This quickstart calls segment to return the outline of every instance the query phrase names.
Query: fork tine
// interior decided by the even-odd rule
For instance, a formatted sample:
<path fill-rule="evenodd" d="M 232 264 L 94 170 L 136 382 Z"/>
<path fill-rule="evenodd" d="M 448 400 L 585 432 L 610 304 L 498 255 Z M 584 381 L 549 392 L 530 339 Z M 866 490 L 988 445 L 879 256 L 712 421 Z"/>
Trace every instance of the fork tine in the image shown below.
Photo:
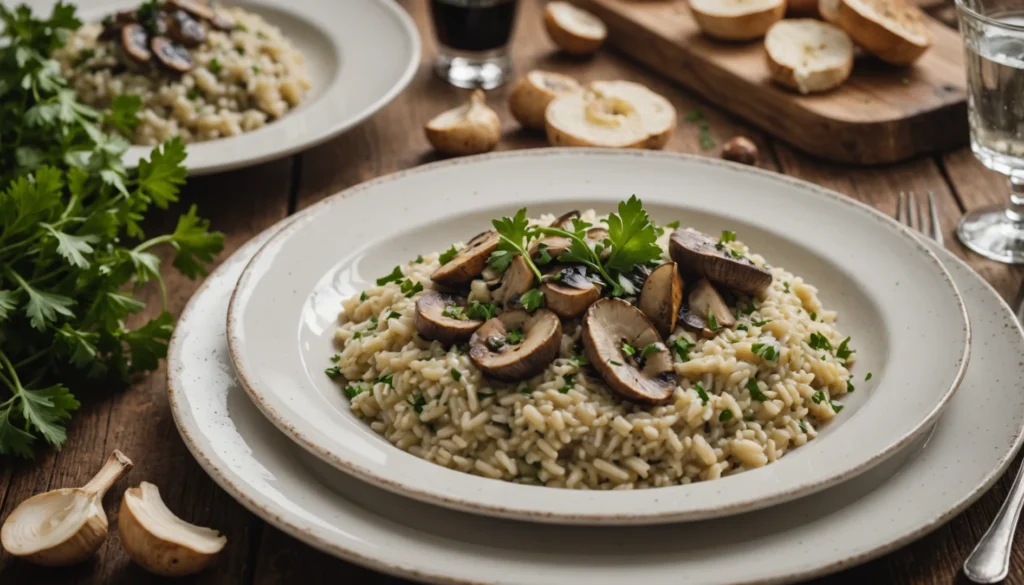
<path fill-rule="evenodd" d="M 930 191 L 928 194 L 928 201 L 930 217 L 931 236 L 939 245 L 944 247 L 944 238 L 942 232 L 942 228 L 935 200 L 934 194 Z"/>
<path fill-rule="evenodd" d="M 920 215 L 917 198 L 914 192 L 909 192 L 907 197 L 908 217 L 908 225 L 912 228 L 922 232 L 923 234 L 923 228 Z"/>
<path fill-rule="evenodd" d="M 896 220 L 903 224 L 907 224 L 906 207 L 906 195 L 904 192 L 900 192 L 898 197 L 896 215 Z"/>

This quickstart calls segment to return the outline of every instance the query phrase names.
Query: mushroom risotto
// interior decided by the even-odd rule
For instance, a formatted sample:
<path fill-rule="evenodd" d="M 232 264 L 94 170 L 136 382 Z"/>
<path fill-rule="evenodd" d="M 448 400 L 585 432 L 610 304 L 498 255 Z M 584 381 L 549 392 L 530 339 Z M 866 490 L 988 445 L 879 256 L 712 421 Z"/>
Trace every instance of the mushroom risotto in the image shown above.
<path fill-rule="evenodd" d="M 135 144 L 154 145 L 178 135 L 186 143 L 232 136 L 257 129 L 299 105 L 310 86 L 302 56 L 280 30 L 257 15 L 240 8 L 214 8 L 202 0 L 147 0 L 136 10 L 124 10 L 108 16 L 102 23 L 86 24 L 73 33 L 55 56 L 81 102 L 109 112 L 123 96 L 138 96 L 137 122 L 117 125 Z"/>
<path fill-rule="evenodd" d="M 397 447 L 437 464 L 486 477 L 536 485 L 590 489 L 660 487 L 713 479 L 769 464 L 816 436 L 818 426 L 832 420 L 844 408 L 838 399 L 854 389 L 849 371 L 856 354 L 836 327 L 837 314 L 822 307 L 815 287 L 752 251 L 727 230 L 716 238 L 673 224 L 661 227 L 653 223 L 635 196 L 606 217 L 591 211 L 527 220 L 526 210 L 492 222 L 495 228 L 442 252 L 422 255 L 377 280 L 376 285 L 345 301 L 336 338 L 339 350 L 326 374 L 340 382 L 355 414 Z"/>

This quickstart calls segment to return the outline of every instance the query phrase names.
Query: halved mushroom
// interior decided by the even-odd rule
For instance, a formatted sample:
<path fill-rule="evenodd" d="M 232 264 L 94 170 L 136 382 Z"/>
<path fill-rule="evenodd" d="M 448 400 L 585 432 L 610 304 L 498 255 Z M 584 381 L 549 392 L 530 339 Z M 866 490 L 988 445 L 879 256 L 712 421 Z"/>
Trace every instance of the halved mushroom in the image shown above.
<path fill-rule="evenodd" d="M 447 263 L 438 268 L 431 276 L 432 281 L 440 285 L 450 287 L 458 287 L 469 283 L 477 276 L 481 274 L 487 266 L 487 262 L 490 256 L 497 248 L 499 241 L 499 235 L 493 231 L 488 231 L 477 235 Z"/>
<path fill-rule="evenodd" d="M 557 357 L 561 345 L 562 329 L 559 319 L 554 313 L 545 309 L 539 309 L 532 314 L 522 310 L 507 311 L 487 321 L 471 337 L 469 355 L 474 364 L 487 375 L 496 379 L 508 381 L 525 380 L 538 374 Z"/>
<path fill-rule="evenodd" d="M 199 21 L 194 18 L 184 10 L 175 10 L 169 14 L 169 19 L 168 33 L 172 39 L 187 47 L 194 47 L 203 43 L 206 39 L 206 31 Z"/>
<path fill-rule="evenodd" d="M 193 60 L 187 49 L 174 43 L 169 38 L 157 36 L 153 38 L 150 43 L 150 47 L 158 62 L 166 68 L 179 73 L 184 73 L 190 71 L 195 65 Z"/>
<path fill-rule="evenodd" d="M 585 266 L 580 265 L 572 265 L 554 270 L 551 279 L 545 281 L 540 287 L 545 299 L 545 306 L 563 318 L 574 318 L 584 313 L 590 305 L 597 301 L 601 295 L 600 288 L 587 278 Z"/>
<path fill-rule="evenodd" d="M 585 354 L 592 365 L 607 384 L 624 398 L 638 402 L 658 404 L 670 401 L 676 385 L 671 355 L 655 328 L 641 311 L 627 302 L 620 299 L 604 298 L 591 305 L 583 319 L 582 337 Z M 632 349 L 631 353 L 622 349 L 627 345 Z"/>
<path fill-rule="evenodd" d="M 430 120 L 424 127 L 426 137 L 434 148 L 444 153 L 457 156 L 477 154 L 493 150 L 500 140 L 501 130 L 499 117 L 485 102 L 484 90 L 476 89 L 471 94 L 467 103 L 441 113 Z"/>
<path fill-rule="evenodd" d="M 663 337 L 668 337 L 675 329 L 682 301 L 684 284 L 675 262 L 666 262 L 651 272 L 644 283 L 638 299 L 638 307 L 649 319 Z"/>
<path fill-rule="evenodd" d="M 598 50 L 607 36 L 607 28 L 604 22 L 590 12 L 564 1 L 555 1 L 547 4 L 545 10 L 544 21 L 545 27 L 551 39 L 559 48 L 573 55 L 584 56 L 592 54 Z"/>
<path fill-rule="evenodd" d="M 529 264 L 521 255 L 517 254 L 503 275 L 501 285 L 493 292 L 492 297 L 494 301 L 506 307 L 517 307 L 521 296 L 533 288 L 536 278 Z"/>
<path fill-rule="evenodd" d="M 581 87 L 575 79 L 562 74 L 538 70 L 531 71 L 515 85 L 509 95 L 509 108 L 514 118 L 525 127 L 543 130 L 545 123 L 545 111 L 549 103 L 559 95 L 580 91 Z"/>
<path fill-rule="evenodd" d="M 472 335 L 484 322 L 465 318 L 452 317 L 449 307 L 466 307 L 466 298 L 454 294 L 436 291 L 428 291 L 416 301 L 414 321 L 418 333 L 425 339 L 439 341 L 447 345 L 463 342 L 469 339 Z M 445 314 L 448 309 L 449 315 Z"/>
<path fill-rule="evenodd" d="M 688 307 L 690 313 L 702 318 L 706 324 L 706 328 L 712 337 L 718 329 L 731 327 L 736 324 L 735 317 L 717 290 L 705 279 L 701 279 L 689 294 Z M 701 332 L 708 336 L 707 332 Z"/>
<path fill-rule="evenodd" d="M 751 260 L 745 257 L 735 258 L 728 249 L 709 236 L 694 230 L 680 228 L 674 231 L 670 238 L 670 256 L 684 272 L 693 272 L 714 282 L 753 296 L 757 295 L 769 287 L 773 279 L 771 272 L 754 264 Z"/>
<path fill-rule="evenodd" d="M 121 30 L 121 44 L 124 54 L 136 63 L 147 63 L 153 57 L 149 47 L 148 36 L 145 29 L 141 24 L 133 23 L 124 26 Z"/>
<path fill-rule="evenodd" d="M 668 99 L 641 84 L 627 81 L 595 81 L 589 86 L 597 93 L 605 98 L 620 99 L 632 104 L 640 114 L 644 126 L 649 136 L 644 146 L 650 149 L 662 149 L 667 143 L 675 129 L 677 120 L 675 108 Z"/>

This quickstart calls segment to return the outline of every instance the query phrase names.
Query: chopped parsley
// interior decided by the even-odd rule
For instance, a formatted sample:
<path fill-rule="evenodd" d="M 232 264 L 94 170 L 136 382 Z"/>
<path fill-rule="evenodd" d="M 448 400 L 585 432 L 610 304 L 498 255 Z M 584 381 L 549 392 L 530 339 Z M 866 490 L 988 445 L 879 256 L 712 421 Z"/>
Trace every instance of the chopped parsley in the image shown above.
<path fill-rule="evenodd" d="M 441 316 L 457 320 L 466 320 L 467 318 L 464 308 L 460 306 L 456 305 L 449 305 L 445 307 Z"/>
<path fill-rule="evenodd" d="M 399 266 L 396 266 L 391 273 L 384 277 L 378 278 L 375 283 L 380 286 L 393 282 L 397 282 L 403 278 L 404 276 Z"/>
<path fill-rule="evenodd" d="M 441 253 L 439 257 L 439 261 L 441 265 L 447 264 L 449 262 L 457 255 L 458 251 L 453 243 L 453 245 L 449 249 Z"/>
<path fill-rule="evenodd" d="M 738 250 L 732 249 L 730 247 L 729 251 L 730 255 L 734 258 L 741 259 L 739 258 L 744 258 L 744 254 Z"/>
<path fill-rule="evenodd" d="M 826 399 L 824 392 L 819 390 L 812 395 L 812 403 L 819 404 Z"/>
<path fill-rule="evenodd" d="M 719 243 L 724 244 L 726 243 L 735 242 L 737 238 L 737 234 L 733 231 L 727 230 L 723 230 L 719 239 Z"/>
<path fill-rule="evenodd" d="M 718 421 L 723 422 L 727 422 L 733 418 L 733 414 L 731 410 L 725 410 L 720 413 Z"/>
<path fill-rule="evenodd" d="M 539 289 L 532 289 L 520 296 L 520 303 L 527 312 L 532 312 L 539 308 L 543 299 L 543 295 Z"/>
<path fill-rule="evenodd" d="M 800 429 L 805 433 L 809 432 L 803 420 L 800 420 L 798 424 Z"/>
<path fill-rule="evenodd" d="M 364 291 L 360 294 L 360 298 L 359 296 L 361 302 L 365 302 L 369 298 L 366 292 Z"/>
<path fill-rule="evenodd" d="M 844 408 L 844 405 L 840 403 L 833 401 L 831 405 L 834 412 L 837 414 Z"/>
<path fill-rule="evenodd" d="M 371 316 L 369 320 L 372 324 L 376 325 L 380 322 L 379 321 L 378 317 L 374 315 L 375 316 Z"/>
<path fill-rule="evenodd" d="M 387 316 L 385 320 L 398 319 L 401 317 L 401 314 L 396 311 L 392 310 L 391 310 Z"/>
<path fill-rule="evenodd" d="M 713 311 L 714 310 L 709 309 L 707 319 L 708 324 L 709 328 L 713 331 L 718 330 L 720 326 L 717 318 Z"/>
<path fill-rule="evenodd" d="M 466 315 L 469 319 L 474 320 L 486 321 L 494 317 L 498 307 L 494 304 L 486 303 L 481 303 L 475 300 L 469 302 L 468 308 L 466 311 Z"/>
<path fill-rule="evenodd" d="M 343 390 L 344 394 L 350 401 L 360 394 L 366 391 L 363 387 L 355 385 L 347 385 Z"/>
<path fill-rule="evenodd" d="M 756 309 L 752 299 L 747 302 L 745 306 L 737 308 L 737 317 L 741 317 L 743 316 L 752 314 Z"/>
<path fill-rule="evenodd" d="M 553 259 L 548 251 L 549 247 L 547 244 L 542 243 L 538 245 L 539 256 L 533 261 L 539 266 L 544 266 L 552 262 Z"/>
<path fill-rule="evenodd" d="M 667 228 L 678 229 L 681 225 L 679 220 L 675 220 L 675 221 L 665 224 Z"/>
<path fill-rule="evenodd" d="M 236 23 L 235 29 L 244 32 L 248 30 L 244 25 L 240 23 Z"/>
<path fill-rule="evenodd" d="M 581 354 L 577 354 L 570 358 L 570 364 L 578 368 L 584 366 L 589 365 L 589 361 L 586 356 Z"/>
<path fill-rule="evenodd" d="M 374 379 L 374 383 L 383 383 L 389 386 L 394 387 L 393 382 L 393 374 L 387 374 L 389 375 L 380 376 Z"/>
<path fill-rule="evenodd" d="M 222 67 L 218 59 L 214 58 L 210 62 L 208 67 L 211 72 L 215 74 L 219 73 L 221 71 Z"/>
<path fill-rule="evenodd" d="M 749 378 L 746 384 L 746 388 L 749 392 L 752 399 L 763 402 L 768 400 L 768 397 L 761 391 L 757 382 L 754 378 Z"/>
<path fill-rule="evenodd" d="M 575 387 L 575 376 L 572 374 L 568 374 L 563 376 L 564 384 L 560 389 L 559 387 L 559 392 L 563 394 L 567 393 Z"/>
<path fill-rule="evenodd" d="M 846 361 L 851 355 L 854 352 L 848 348 L 848 344 L 851 338 L 847 337 L 841 342 L 836 351 L 836 357 L 841 360 Z"/>
<path fill-rule="evenodd" d="M 746 324 L 739 324 L 736 328 L 737 330 L 742 331 L 748 331 L 749 329 Z"/>
<path fill-rule="evenodd" d="M 817 350 L 832 351 L 833 347 L 826 337 L 822 334 L 812 331 L 808 344 L 811 348 Z"/>
<path fill-rule="evenodd" d="M 766 361 L 776 363 L 779 359 L 779 349 L 777 345 L 773 343 L 754 343 L 751 347 L 754 354 L 759 356 Z"/>
<path fill-rule="evenodd" d="M 623 366 L 623 363 L 615 360 L 609 360 L 609 363 L 615 366 Z"/>
<path fill-rule="evenodd" d="M 341 355 L 339 354 L 335 354 L 329 358 L 332 363 L 338 363 L 341 359 Z"/>
<path fill-rule="evenodd" d="M 641 359 L 647 358 L 650 355 L 660 350 L 661 349 L 661 345 L 657 343 L 647 344 L 641 351 Z"/>
<path fill-rule="evenodd" d="M 783 282 L 785 292 L 788 293 L 790 292 L 790 286 L 787 280 Z"/>
<path fill-rule="evenodd" d="M 241 56 L 244 56 L 245 52 L 244 48 L 240 46 L 236 46 L 234 49 L 237 54 Z M 253 69 L 259 69 L 255 66 L 253 66 Z"/>
<path fill-rule="evenodd" d="M 362 336 L 362 332 L 360 331 L 355 331 L 353 334 L 352 338 L 353 340 L 357 340 L 361 338 Z"/>
<path fill-rule="evenodd" d="M 772 321 L 770 320 L 759 320 L 755 321 L 752 321 L 752 324 L 757 327 L 762 327 L 768 323 Z"/>
<path fill-rule="evenodd" d="M 621 351 L 626 355 L 632 357 L 636 354 L 636 349 L 627 343 L 623 343 L 621 346 Z"/>
<path fill-rule="evenodd" d="M 506 335 L 506 342 L 511 345 L 515 345 L 521 342 L 526 335 L 520 330 L 511 330 Z"/>
<path fill-rule="evenodd" d="M 253 65 L 252 67 L 252 71 L 256 74 L 260 74 L 261 72 L 261 68 L 257 65 Z"/>
<path fill-rule="evenodd" d="M 415 294 L 424 290 L 423 284 L 419 282 L 415 282 L 411 280 L 404 280 L 400 285 L 400 290 L 407 298 L 412 296 Z"/>
<path fill-rule="evenodd" d="M 813 311 L 809 313 L 809 316 L 812 321 L 816 321 L 817 319 L 817 313 Z"/>
<path fill-rule="evenodd" d="M 679 338 L 674 341 L 674 348 L 680 360 L 684 362 L 689 360 L 689 351 L 696 345 L 683 338 Z"/>
<path fill-rule="evenodd" d="M 865 381 L 868 381 L 872 379 L 873 375 L 870 371 L 869 373 L 867 373 L 865 377 Z"/>
<path fill-rule="evenodd" d="M 421 264 L 424 262 L 424 259 L 422 255 L 418 255 L 416 259 L 415 258 L 414 263 Z"/>
<path fill-rule="evenodd" d="M 335 366 L 325 369 L 325 374 L 329 377 L 333 379 L 340 377 L 342 373 L 339 366 Z"/>
<path fill-rule="evenodd" d="M 198 88 L 191 88 L 187 94 L 187 98 L 194 101 L 198 99 L 202 94 Z"/>
<path fill-rule="evenodd" d="M 417 395 L 415 399 L 408 401 L 411 406 L 416 413 L 421 414 L 426 403 L 425 398 L 421 395 Z"/>
<path fill-rule="evenodd" d="M 491 351 L 498 351 L 505 345 L 505 341 L 501 338 L 497 336 L 489 336 L 486 341 L 487 345 Z"/>
<path fill-rule="evenodd" d="M 848 393 L 852 393 L 856 390 L 854 386 L 848 379 L 847 384 L 847 391 Z"/>
<path fill-rule="evenodd" d="M 450 371 L 451 377 L 452 377 L 454 381 L 460 381 L 462 378 L 462 373 L 458 370 L 454 368 L 453 367 Z"/>
<path fill-rule="evenodd" d="M 689 112 L 688 112 L 684 119 L 686 122 L 693 123 L 702 120 L 704 117 L 703 112 L 699 109 L 695 108 Z"/>
<path fill-rule="evenodd" d="M 698 395 L 701 400 L 703 405 L 708 405 L 709 397 L 703 386 L 701 382 L 698 382 L 692 386 L 692 387 Z"/>

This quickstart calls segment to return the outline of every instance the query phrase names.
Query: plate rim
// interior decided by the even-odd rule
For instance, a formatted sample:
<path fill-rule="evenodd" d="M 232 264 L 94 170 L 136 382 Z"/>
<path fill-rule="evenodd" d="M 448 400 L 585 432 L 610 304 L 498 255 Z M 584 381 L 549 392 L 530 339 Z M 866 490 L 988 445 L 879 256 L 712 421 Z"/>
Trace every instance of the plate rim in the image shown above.
<path fill-rule="evenodd" d="M 177 384 L 179 368 L 173 366 L 180 358 L 180 347 L 187 334 L 176 326 L 169 344 L 166 375 L 167 391 L 172 418 L 188 450 L 211 479 L 250 512 L 290 536 L 322 552 L 385 574 L 424 581 L 454 585 L 483 585 L 484 582 L 453 578 L 404 566 L 399 559 L 392 565 L 320 537 L 315 531 L 288 517 L 288 509 L 271 498 L 259 494 L 254 498 L 236 484 L 235 473 L 225 461 L 221 462 L 223 470 L 192 436 L 189 424 L 198 425 L 188 408 L 184 390 L 180 392 Z M 998 464 L 991 468 L 976 485 L 942 513 L 932 516 L 917 528 L 897 538 L 852 556 L 812 569 L 780 577 L 745 581 L 743 585 L 765 585 L 800 581 L 825 576 L 879 558 L 931 533 L 965 510 L 986 493 L 1007 470 L 1024 444 L 1024 426 L 1016 429 L 1008 448 L 1000 457 Z M 245 254 L 264 245 L 283 226 L 274 224 L 245 243 L 211 273 L 191 297 L 179 317 L 179 323 L 189 317 L 212 281 L 244 259 Z M 943 261 L 952 260 L 975 275 L 984 288 L 1010 316 L 1014 311 L 991 284 L 964 261 L 942 247 L 925 242 L 943 253 Z M 1024 327 L 1014 316 L 1009 319 L 1019 335 L 1024 338 Z M 887 489 L 885 483 L 875 489 Z"/>
<path fill-rule="evenodd" d="M 938 418 L 962 382 L 968 365 L 973 340 L 969 316 L 958 287 L 938 257 L 913 234 L 912 230 L 868 205 L 810 182 L 772 171 L 728 161 L 684 153 L 628 149 L 558 147 L 495 152 L 442 160 L 402 170 L 354 185 L 331 195 L 279 222 L 280 229 L 265 241 L 246 264 L 231 294 L 226 319 L 228 349 L 236 375 L 250 399 L 270 422 L 289 439 L 331 466 L 379 488 L 432 504 L 471 513 L 531 522 L 605 525 L 651 525 L 723 517 L 770 507 L 811 494 L 861 474 L 895 454 L 927 430 Z M 540 157 L 547 156 L 616 156 L 676 160 L 733 170 L 791 186 L 867 212 L 876 219 L 893 227 L 937 267 L 942 277 L 951 289 L 963 323 L 963 346 L 952 382 L 941 398 L 915 426 L 861 464 L 806 484 L 795 486 L 770 498 L 748 497 L 712 511 L 642 513 L 600 513 L 588 512 L 558 513 L 540 512 L 520 506 L 513 508 L 468 499 L 398 482 L 341 457 L 292 424 L 255 389 L 241 354 L 242 344 L 240 298 L 252 278 L 252 268 L 273 245 L 318 216 L 321 211 L 347 198 L 380 185 L 420 173 L 488 160 Z"/>

